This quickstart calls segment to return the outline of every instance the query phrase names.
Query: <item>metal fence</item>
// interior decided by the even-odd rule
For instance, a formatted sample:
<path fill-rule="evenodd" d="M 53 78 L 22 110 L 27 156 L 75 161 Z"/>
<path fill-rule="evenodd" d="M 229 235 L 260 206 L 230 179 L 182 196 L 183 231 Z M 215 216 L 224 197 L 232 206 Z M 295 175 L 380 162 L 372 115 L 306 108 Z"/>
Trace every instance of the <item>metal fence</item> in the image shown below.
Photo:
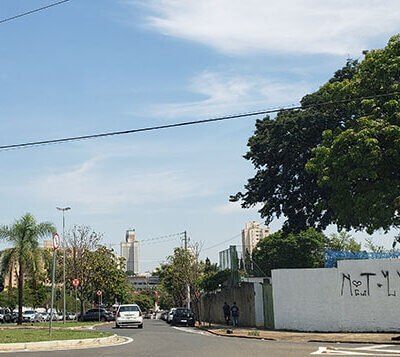
<path fill-rule="evenodd" d="M 326 250 L 324 256 L 324 268 L 332 268 L 337 266 L 337 260 L 346 260 L 367 259 L 381 259 L 400 258 L 400 251 L 390 252 L 368 252 L 364 251 L 360 252 L 350 252 L 336 251 Z"/>

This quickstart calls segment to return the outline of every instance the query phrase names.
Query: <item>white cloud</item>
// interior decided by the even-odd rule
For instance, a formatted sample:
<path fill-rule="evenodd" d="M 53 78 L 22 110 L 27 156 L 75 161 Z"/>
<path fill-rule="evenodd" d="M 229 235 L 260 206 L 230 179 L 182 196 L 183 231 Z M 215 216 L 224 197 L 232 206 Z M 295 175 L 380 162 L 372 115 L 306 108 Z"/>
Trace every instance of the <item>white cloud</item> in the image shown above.
<path fill-rule="evenodd" d="M 400 18 L 400 2 L 396 0 L 323 0 L 283 0 L 279 1 L 251 0 L 148 0 L 141 3 L 148 7 L 150 14 L 147 19 L 147 25 L 163 34 L 198 42 L 210 46 L 222 52 L 232 54 L 245 54 L 257 52 L 324 53 L 328 54 L 357 55 L 364 49 L 369 48 L 370 40 L 383 36 L 388 37 L 397 31 Z M 137 0 L 132 0 L 127 3 L 137 4 Z"/>
<path fill-rule="evenodd" d="M 269 79 L 265 79 L 261 76 L 244 76 L 229 72 L 221 73 L 205 71 L 193 79 L 189 88 L 191 92 L 199 94 L 202 98 L 197 101 L 159 105 L 158 111 L 165 117 L 192 116 L 202 117 L 224 115 L 222 114 L 247 111 L 258 109 L 267 109 L 272 105 L 277 106 L 281 106 L 298 102 L 311 88 L 309 84 L 302 82 L 287 83 Z"/>
<path fill-rule="evenodd" d="M 123 165 L 119 165 L 118 171 L 111 169 L 113 163 L 109 160 L 118 156 L 98 156 L 84 162 L 74 169 L 66 172 L 49 175 L 33 181 L 27 185 L 26 190 L 33 192 L 39 199 L 57 203 L 65 201 L 85 208 L 87 212 L 107 212 L 128 205 L 137 207 L 142 204 L 171 202 L 191 197 L 201 197 L 209 194 L 208 189 L 199 181 L 194 180 L 183 171 L 176 170 L 166 171 L 147 171 L 142 169 L 137 171 L 130 165 L 124 170 Z"/>

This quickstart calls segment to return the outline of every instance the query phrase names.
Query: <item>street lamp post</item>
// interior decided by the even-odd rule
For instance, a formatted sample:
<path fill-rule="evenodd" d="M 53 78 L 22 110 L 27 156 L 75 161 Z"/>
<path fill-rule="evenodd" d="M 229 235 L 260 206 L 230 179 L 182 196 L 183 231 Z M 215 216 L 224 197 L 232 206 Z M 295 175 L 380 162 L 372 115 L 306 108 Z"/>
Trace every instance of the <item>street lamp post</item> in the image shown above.
<path fill-rule="evenodd" d="M 66 248 L 65 241 L 65 214 L 64 216 L 65 211 L 67 211 L 71 209 L 71 207 L 59 208 L 61 207 L 56 207 L 57 209 L 58 210 L 63 212 L 63 232 L 62 237 L 63 257 L 63 322 L 65 325 L 66 321 L 66 304 L 65 277 L 65 252 Z"/>

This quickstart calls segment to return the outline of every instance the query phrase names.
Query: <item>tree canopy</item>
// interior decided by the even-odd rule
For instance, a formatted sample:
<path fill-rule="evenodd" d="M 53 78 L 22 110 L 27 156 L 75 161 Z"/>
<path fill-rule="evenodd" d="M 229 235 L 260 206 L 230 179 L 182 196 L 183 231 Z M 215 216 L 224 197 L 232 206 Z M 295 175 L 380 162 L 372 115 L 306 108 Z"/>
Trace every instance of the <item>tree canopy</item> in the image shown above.
<path fill-rule="evenodd" d="M 326 244 L 326 236 L 322 233 L 312 228 L 297 234 L 293 233 L 286 233 L 281 231 L 271 234 L 259 241 L 253 253 L 254 271 L 256 275 L 261 276 L 270 275 L 272 269 L 287 268 L 315 268 L 323 266 L 324 256 L 324 251 Z"/>
<path fill-rule="evenodd" d="M 398 169 L 400 162 L 400 106 L 399 102 L 400 60 L 400 36 L 393 36 L 385 48 L 368 52 L 359 66 L 358 72 L 346 85 L 346 90 L 353 96 L 372 96 L 362 101 L 355 112 L 353 120 L 349 121 L 342 127 L 335 130 L 326 130 L 323 134 L 321 145 L 313 149 L 314 157 L 310 159 L 307 168 L 308 172 L 317 176 L 317 181 L 320 186 L 329 190 L 329 198 L 325 203 L 326 207 L 334 212 L 332 221 L 342 228 L 349 229 L 365 230 L 369 233 L 379 229 L 387 231 L 392 227 L 400 225 L 400 173 Z"/>
<path fill-rule="evenodd" d="M 361 250 L 361 244 L 357 243 L 352 236 L 344 232 L 331 234 L 329 237 L 313 228 L 309 228 L 308 230 L 297 233 L 287 233 L 281 230 L 266 237 L 259 241 L 253 253 L 252 261 L 254 274 L 260 276 L 270 275 L 272 269 L 289 268 L 318 268 L 324 266 L 324 253 L 326 249 L 357 252 Z"/>
<path fill-rule="evenodd" d="M 364 53 L 366 57 L 360 62 L 351 60 L 317 91 L 302 98 L 302 110 L 282 111 L 273 120 L 269 117 L 257 121 L 255 132 L 248 142 L 249 151 L 244 157 L 251 161 L 256 170 L 255 176 L 249 179 L 244 192 L 238 193 L 230 198 L 241 202 L 245 209 L 261 203 L 260 215 L 269 223 L 276 217 L 286 217 L 283 229 L 290 232 L 297 232 L 313 227 L 322 230 L 332 223 L 343 229 L 366 230 L 370 233 L 381 228 L 387 230 L 400 224 L 399 208 L 400 200 L 400 174 L 397 169 L 399 164 L 400 122 L 399 89 L 400 67 L 400 36 L 393 36 L 385 48 Z"/>

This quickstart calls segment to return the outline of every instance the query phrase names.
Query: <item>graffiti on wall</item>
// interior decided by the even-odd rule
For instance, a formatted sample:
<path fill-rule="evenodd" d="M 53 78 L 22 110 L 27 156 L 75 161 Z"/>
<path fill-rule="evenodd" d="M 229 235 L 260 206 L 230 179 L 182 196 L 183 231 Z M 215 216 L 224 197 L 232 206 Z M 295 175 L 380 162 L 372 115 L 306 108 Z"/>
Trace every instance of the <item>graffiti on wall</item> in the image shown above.
<path fill-rule="evenodd" d="M 396 296 L 396 290 L 393 289 L 395 278 L 399 284 L 400 282 L 400 271 L 396 271 L 396 273 L 391 273 L 387 270 L 382 270 L 377 273 L 369 272 L 365 272 L 361 273 L 355 277 L 355 274 L 351 275 L 350 273 L 341 273 L 341 296 L 371 296 L 373 290 L 382 290 L 384 295 L 391 296 Z"/>

